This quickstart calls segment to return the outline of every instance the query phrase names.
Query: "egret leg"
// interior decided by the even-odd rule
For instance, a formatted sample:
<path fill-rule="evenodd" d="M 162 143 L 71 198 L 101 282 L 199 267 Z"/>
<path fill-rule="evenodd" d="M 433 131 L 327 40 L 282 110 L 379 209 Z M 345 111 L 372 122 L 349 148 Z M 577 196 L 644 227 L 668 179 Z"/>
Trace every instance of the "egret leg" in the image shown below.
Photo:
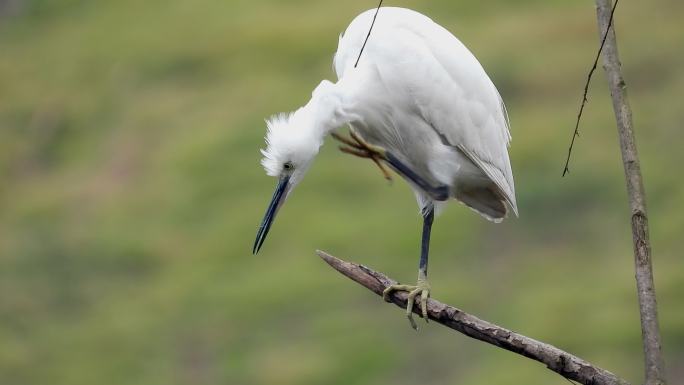
<path fill-rule="evenodd" d="M 449 187 L 444 185 L 436 186 L 432 185 L 406 165 L 390 152 L 380 147 L 368 143 L 358 134 L 354 130 L 350 130 L 350 134 L 351 138 L 346 138 L 334 132 L 330 136 L 344 144 L 338 148 L 343 152 L 364 158 L 369 158 L 379 167 L 387 180 L 391 181 L 392 179 L 389 173 L 383 165 L 382 161 L 389 163 L 392 168 L 406 177 L 419 187 L 435 200 L 442 201 L 449 199 Z"/>
<path fill-rule="evenodd" d="M 431 205 L 424 215 L 423 227 L 421 245 L 421 251 L 417 284 L 415 286 L 411 285 L 405 285 L 397 284 L 387 287 L 383 292 L 383 298 L 389 302 L 389 295 L 394 291 L 409 291 L 406 314 L 413 329 L 418 330 L 417 325 L 413 317 L 413 308 L 417 296 L 420 295 L 420 306 L 422 318 L 428 323 L 427 304 L 427 300 L 430 295 L 431 288 L 427 278 L 428 258 L 431 229 L 434 218 L 434 207 Z"/>
<path fill-rule="evenodd" d="M 385 159 L 396 171 L 405 176 L 429 195 L 433 199 L 439 201 L 446 201 L 449 197 L 449 187 L 444 185 L 436 186 L 432 185 L 398 159 L 390 152 L 386 150 L 385 155 Z"/>

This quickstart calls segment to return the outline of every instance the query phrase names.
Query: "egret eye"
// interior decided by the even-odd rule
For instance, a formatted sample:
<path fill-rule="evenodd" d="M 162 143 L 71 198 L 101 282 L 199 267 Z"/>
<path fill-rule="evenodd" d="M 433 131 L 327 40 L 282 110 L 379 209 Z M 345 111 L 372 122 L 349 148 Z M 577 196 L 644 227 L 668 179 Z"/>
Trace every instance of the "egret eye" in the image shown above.
<path fill-rule="evenodd" d="M 284 170 L 285 170 L 289 171 L 293 169 L 294 167 L 291 162 L 285 162 L 283 166 Z"/>

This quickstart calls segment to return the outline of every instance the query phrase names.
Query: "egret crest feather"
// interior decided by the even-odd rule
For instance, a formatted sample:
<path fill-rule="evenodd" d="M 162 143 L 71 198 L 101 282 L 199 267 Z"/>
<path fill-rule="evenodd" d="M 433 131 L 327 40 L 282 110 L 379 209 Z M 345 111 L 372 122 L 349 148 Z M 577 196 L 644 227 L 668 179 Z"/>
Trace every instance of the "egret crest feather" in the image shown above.
<path fill-rule="evenodd" d="M 267 128 L 266 140 L 267 148 L 260 151 L 264 157 L 261 162 L 262 165 L 269 176 L 277 176 L 282 173 L 284 164 L 289 162 L 299 168 L 308 166 L 308 164 L 315 156 L 318 152 L 322 141 L 317 142 L 312 140 L 310 133 L 310 128 L 312 124 L 308 114 L 302 113 L 300 109 L 292 113 L 283 113 L 277 114 L 266 120 Z"/>

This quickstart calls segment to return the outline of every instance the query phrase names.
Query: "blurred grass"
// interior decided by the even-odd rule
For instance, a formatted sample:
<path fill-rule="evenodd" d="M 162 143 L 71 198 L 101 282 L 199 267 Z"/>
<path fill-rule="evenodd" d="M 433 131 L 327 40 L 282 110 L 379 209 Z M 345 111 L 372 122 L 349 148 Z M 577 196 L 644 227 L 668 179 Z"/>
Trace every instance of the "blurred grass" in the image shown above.
<path fill-rule="evenodd" d="M 312 254 L 317 247 L 369 265 L 405 282 L 415 279 L 420 222 L 411 192 L 402 182 L 388 188 L 374 168 L 326 146 L 304 182 L 287 202 L 260 256 L 249 254 L 255 231 L 274 185 L 258 164 L 267 115 L 300 107 L 321 78 L 333 79 L 330 66 L 338 35 L 357 13 L 374 5 L 366 1 L 116 1 L 15 1 L 15 12 L 0 17 L 0 341 L 0 384 L 369 384 L 378 383 L 557 384 L 566 382 L 539 365 L 432 325 L 413 334 L 401 312 L 333 273 Z M 521 217 L 493 226 L 455 204 L 435 222 L 430 274 L 435 296 L 502 325 L 567 349 L 637 383 L 641 380 L 640 332 L 633 279 L 628 212 L 611 108 L 601 71 L 596 74 L 568 178 L 559 178 L 585 77 L 597 44 L 592 1 L 494 1 L 484 2 L 389 2 L 424 12 L 459 36 L 481 60 L 506 99 L 513 127 L 512 157 Z M 667 364 L 672 384 L 680 383 L 684 372 L 684 261 L 680 258 L 684 225 L 684 187 L 675 167 L 683 162 L 684 118 L 679 97 L 684 84 L 681 20 L 684 4 L 674 0 L 658 0 L 648 3 L 622 3 L 616 14 L 620 48 L 633 107 L 649 202 L 657 288 Z"/>

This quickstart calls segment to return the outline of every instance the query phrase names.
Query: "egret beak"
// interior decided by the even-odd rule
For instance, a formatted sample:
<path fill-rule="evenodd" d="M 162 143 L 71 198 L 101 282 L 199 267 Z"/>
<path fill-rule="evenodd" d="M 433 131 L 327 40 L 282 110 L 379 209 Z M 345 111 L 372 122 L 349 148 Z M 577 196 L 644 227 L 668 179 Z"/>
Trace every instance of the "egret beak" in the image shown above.
<path fill-rule="evenodd" d="M 257 233 L 256 239 L 253 248 L 253 254 L 257 254 L 263 243 L 270 229 L 272 223 L 278 211 L 285 199 L 289 191 L 289 184 L 290 176 L 282 176 L 279 180 L 278 184 Z"/>

